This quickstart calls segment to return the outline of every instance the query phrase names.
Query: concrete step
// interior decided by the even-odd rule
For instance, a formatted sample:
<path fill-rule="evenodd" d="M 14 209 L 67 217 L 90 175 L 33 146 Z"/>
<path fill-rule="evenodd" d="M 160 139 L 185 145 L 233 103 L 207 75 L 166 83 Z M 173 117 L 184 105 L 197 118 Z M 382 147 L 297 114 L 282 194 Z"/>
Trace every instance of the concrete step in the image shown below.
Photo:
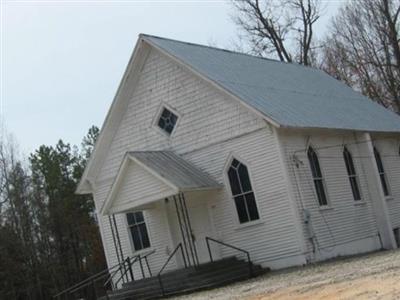
<path fill-rule="evenodd" d="M 228 258 L 222 260 L 208 263 L 195 267 L 171 271 L 162 275 L 161 277 L 165 295 L 173 295 L 195 291 L 220 286 L 241 280 L 248 279 L 250 275 L 248 262 L 234 258 Z M 114 300 L 145 299 L 154 299 L 162 297 L 162 292 L 157 275 L 154 277 L 148 278 L 124 284 L 122 288 L 115 291 L 109 292 L 109 299 Z M 252 265 L 254 277 L 267 271 L 257 265 Z"/>
<path fill-rule="evenodd" d="M 175 278 L 180 281 L 182 277 L 183 278 L 194 276 L 214 270 L 219 269 L 225 269 L 231 266 L 238 266 L 241 264 L 240 260 L 233 258 L 229 258 L 211 263 L 203 264 L 197 267 L 189 267 L 185 269 L 174 270 L 167 272 L 161 274 L 163 280 L 165 279 L 167 280 Z M 157 276 L 154 277 L 142 279 L 130 282 L 123 284 L 123 288 L 130 287 L 137 287 L 145 285 L 149 285 L 155 282 L 158 284 Z"/>
<path fill-rule="evenodd" d="M 229 277 L 239 276 L 243 275 L 249 277 L 249 271 L 248 266 L 234 266 L 224 270 L 219 270 L 207 273 L 201 273 L 195 276 L 185 277 L 163 278 L 162 281 L 163 286 L 165 289 L 176 290 L 182 289 L 196 285 L 205 283 L 207 284 L 209 283 L 222 281 Z M 139 294 L 149 289 L 154 290 L 160 290 L 160 287 L 158 278 L 155 279 L 146 283 L 146 285 L 140 284 L 132 285 L 119 290 L 114 292 L 114 294 L 123 294 L 127 293 L 132 294 Z M 262 272 L 262 268 L 258 266 L 254 266 L 254 274 L 257 275 Z"/>
<path fill-rule="evenodd" d="M 226 258 L 222 259 L 212 262 L 205 263 L 200 265 L 195 268 L 193 267 L 189 267 L 185 269 L 181 269 L 163 272 L 162 275 L 165 275 L 172 276 L 175 274 L 181 275 L 183 274 L 188 275 L 191 273 L 202 271 L 206 271 L 209 269 L 223 268 L 232 264 L 236 264 L 242 260 L 237 259 L 237 258 L 233 256 Z M 153 277 L 149 278 L 147 278 L 138 280 L 134 282 L 125 283 L 124 286 L 128 286 L 134 284 L 132 283 L 140 282 L 144 282 L 149 281 L 153 279 Z M 153 274 L 154 276 L 157 274 Z"/>
<path fill-rule="evenodd" d="M 249 274 L 249 267 L 248 263 L 236 263 L 222 268 L 202 270 L 193 269 L 191 270 L 182 270 L 178 273 L 161 275 L 163 285 L 172 285 L 181 284 L 185 282 L 195 281 L 200 280 L 204 278 L 217 278 L 232 273 L 240 273 Z M 120 290 L 132 289 L 138 290 L 137 289 L 153 287 L 159 287 L 159 282 L 158 277 L 154 277 L 145 280 L 141 280 L 127 284 Z M 253 266 L 254 271 L 258 271 L 262 268 L 258 266 Z"/>

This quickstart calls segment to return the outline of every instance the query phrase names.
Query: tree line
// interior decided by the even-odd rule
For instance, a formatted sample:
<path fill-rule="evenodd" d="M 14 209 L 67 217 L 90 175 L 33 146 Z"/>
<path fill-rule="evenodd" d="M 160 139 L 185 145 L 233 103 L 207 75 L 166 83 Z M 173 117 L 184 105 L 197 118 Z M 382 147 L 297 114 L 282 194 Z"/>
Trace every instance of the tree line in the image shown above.
<path fill-rule="evenodd" d="M 259 56 L 276 58 L 285 62 L 297 63 L 321 69 L 384 106 L 400 114 L 400 23 L 399 19 L 400 9 L 400 0 L 352 0 L 344 3 L 325 29 L 325 35 L 321 38 L 316 38 L 315 29 L 320 25 L 319 21 L 324 12 L 324 1 L 317 0 L 233 0 L 232 4 L 234 8 L 234 20 L 239 30 L 239 36 L 245 51 Z"/>
<path fill-rule="evenodd" d="M 73 146 L 60 140 L 55 146 L 41 146 L 25 160 L 20 158 L 12 139 L 4 138 L 0 142 L 0 299 L 51 299 L 55 293 L 84 279 L 90 275 L 105 268 L 105 260 L 96 219 L 93 199 L 90 195 L 75 195 L 76 188 L 92 150 L 99 131 L 94 125 L 84 138 L 80 148 Z"/>

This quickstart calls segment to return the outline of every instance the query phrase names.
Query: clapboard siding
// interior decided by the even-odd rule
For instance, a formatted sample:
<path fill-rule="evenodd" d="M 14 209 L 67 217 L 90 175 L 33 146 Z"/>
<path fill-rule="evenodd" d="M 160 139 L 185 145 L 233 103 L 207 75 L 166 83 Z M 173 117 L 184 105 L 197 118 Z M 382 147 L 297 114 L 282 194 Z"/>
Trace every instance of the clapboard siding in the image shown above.
<path fill-rule="evenodd" d="M 321 134 L 303 131 L 285 131 L 281 130 L 280 135 L 282 141 L 285 158 L 300 215 L 303 215 L 303 209 L 307 209 L 311 215 L 311 222 L 316 238 L 316 246 L 321 253 L 315 253 L 321 257 L 340 255 L 338 246 L 355 241 L 377 236 L 378 231 L 372 206 L 365 172 L 362 161 L 369 158 L 362 157 L 359 153 L 359 149 L 354 136 L 350 134 L 325 132 Z M 329 209 L 320 209 L 316 196 L 306 151 L 308 144 L 312 145 L 318 155 L 325 181 L 329 203 Z M 343 145 L 345 145 L 352 154 L 362 194 L 362 202 L 354 201 L 343 157 Z M 293 160 L 293 154 L 298 158 L 298 166 Z M 312 252 L 312 245 L 308 242 L 308 251 Z M 304 233 L 308 232 L 306 227 L 303 223 Z"/>
<path fill-rule="evenodd" d="M 150 239 L 151 245 L 151 249 L 145 249 L 144 253 L 155 249 L 157 252 L 151 255 L 148 260 L 153 274 L 159 270 L 166 260 L 168 256 L 166 249 L 168 247 L 172 247 L 169 235 L 168 224 L 164 207 L 163 207 L 162 203 L 156 203 L 149 209 L 144 212 L 144 216 Z M 109 222 L 108 216 L 99 216 L 99 220 L 104 247 L 108 266 L 110 267 L 115 265 L 119 262 L 113 242 L 111 228 Z M 130 256 L 134 255 L 133 249 L 129 235 L 124 214 L 115 214 L 116 221 L 124 257 Z M 107 192 L 99 188 L 95 196 L 96 205 L 100 202 L 96 199 L 103 199 Z M 142 276 L 138 265 L 134 265 L 134 266 L 134 274 L 135 278 L 139 278 Z M 177 265 L 173 259 L 166 270 L 174 268 Z"/>
<path fill-rule="evenodd" d="M 116 211 L 121 211 L 127 204 L 131 203 L 137 206 L 144 203 L 139 203 L 145 196 L 156 195 L 165 195 L 166 193 L 173 194 L 173 189 L 160 180 L 161 179 L 156 178 L 146 170 L 145 171 L 142 167 L 131 161 L 126 168 L 123 179 L 118 186 L 118 190 L 114 199 L 113 205 L 112 209 Z"/>
<path fill-rule="evenodd" d="M 195 151 L 206 151 L 211 146 L 218 148 L 218 144 L 224 141 L 228 141 L 266 127 L 265 121 L 255 115 L 234 100 L 227 97 L 207 83 L 199 79 L 156 51 L 152 49 L 144 65 L 128 106 L 113 140 L 110 148 L 96 179 L 96 204 L 98 209 L 106 199 L 123 158 L 127 151 L 151 150 L 171 150 L 181 155 Z M 166 247 L 172 248 L 168 243 L 169 235 L 165 212 L 161 206 L 146 211 L 146 221 L 152 237 L 152 242 L 157 251 L 150 259 L 153 268 L 158 272 L 166 258 Z M 170 139 L 153 125 L 156 116 L 163 102 L 179 112 L 179 123 L 173 135 Z M 110 229 L 107 218 L 100 217 L 103 222 L 103 242 L 105 246 L 108 264 L 112 265 L 117 262 Z M 131 254 L 132 250 L 123 214 L 116 214 L 125 256 Z M 221 158 L 210 158 L 206 154 L 203 159 L 208 161 L 206 165 L 196 160 L 195 165 L 211 175 L 214 159 L 221 163 Z M 296 239 L 288 238 L 286 243 L 291 244 L 289 252 L 296 252 Z M 280 188 L 278 193 L 276 189 L 269 192 L 273 197 L 279 197 L 286 192 Z M 276 167 L 278 161 L 266 155 L 265 162 L 270 163 Z M 232 227 L 225 215 L 224 228 Z M 270 197 L 266 191 L 262 191 L 260 197 Z M 271 140 L 269 148 L 277 153 Z M 243 231 L 240 235 L 250 239 Z M 281 209 L 273 210 L 276 216 Z M 275 179 L 276 183 L 282 187 L 282 183 Z M 217 177 L 221 179 L 221 168 Z M 263 153 L 269 152 L 267 147 Z M 271 186 L 275 183 L 271 178 Z M 236 238 L 233 242 L 240 239 Z"/>
<path fill-rule="evenodd" d="M 172 150 L 178 153 L 186 152 L 226 139 L 245 133 L 265 125 L 264 121 L 259 118 L 236 102 L 217 91 L 160 54 L 153 50 L 150 54 L 143 69 L 138 83 L 119 128 L 113 140 L 110 150 L 97 179 L 100 181 L 106 178 L 115 176 L 122 157 L 127 150 Z M 152 124 L 163 101 L 176 110 L 180 115 L 179 125 L 175 131 L 172 139 L 167 137 Z"/>
<path fill-rule="evenodd" d="M 116 96 L 122 104 L 114 109 L 119 113 L 123 111 L 122 119 L 109 121 L 113 130 L 117 127 L 109 148 L 103 149 L 90 179 L 93 185 L 97 212 L 108 197 L 126 152 L 141 151 L 170 150 L 184 158 L 219 182 L 224 187 L 216 191 L 187 193 L 188 206 L 194 219 L 210 220 L 208 228 L 194 228 L 199 236 L 210 235 L 225 242 L 249 251 L 254 261 L 270 267 L 283 267 L 335 256 L 377 249 L 379 245 L 378 232 L 376 217 L 379 213 L 375 200 L 377 192 L 371 192 L 370 182 L 375 183 L 372 173 L 370 152 L 367 146 L 356 142 L 363 135 L 347 131 L 291 129 L 274 128 L 252 111 L 157 50 L 147 45 L 148 49 L 133 60 L 141 62 L 135 67 L 138 71 L 125 77 L 124 92 Z M 181 237 L 177 228 L 177 222 L 172 201 L 161 199 L 147 207 L 144 212 L 152 248 L 157 252 L 149 258 L 153 274 L 157 273 Z M 247 165 L 261 220 L 239 225 L 237 213 L 226 176 L 227 163 L 232 156 Z M 126 208 L 127 203 L 134 205 L 140 202 L 146 194 L 168 195 L 171 189 L 137 165 L 130 163 L 118 188 L 117 194 L 112 193 L 115 208 Z M 392 227 L 400 227 L 400 159 L 398 155 L 399 140 L 398 136 L 390 141 L 382 139 L 379 135 L 374 135 L 375 143 L 381 150 L 393 198 L 387 200 Z M 311 143 L 319 155 L 330 207 L 323 209 L 319 206 L 305 149 Z M 108 216 L 99 216 L 100 228 L 108 265 L 112 266 L 118 262 Z M 345 143 L 353 156 L 363 201 L 354 201 L 342 152 Z M 155 125 L 163 103 L 177 112 L 179 119 L 173 134 L 169 137 Z M 133 252 L 125 214 L 115 214 L 124 257 L 131 256 Z M 304 210 L 310 212 L 313 235 L 310 240 L 310 227 L 303 222 Z M 238 253 L 226 247 L 217 248 L 218 255 L 226 256 Z M 169 269 L 177 267 L 180 263 L 172 259 Z M 104 137 L 106 145 L 111 138 L 110 134 Z M 135 268 L 135 274 L 139 276 L 139 269 Z"/>
<path fill-rule="evenodd" d="M 362 155 L 365 145 L 356 144 L 356 134 L 332 130 L 319 131 L 272 129 L 268 123 L 246 108 L 156 50 L 152 49 L 147 56 L 134 88 L 130 88 L 129 103 L 94 182 L 96 207 L 98 211 L 109 194 L 126 151 L 137 151 L 170 150 L 181 156 L 222 184 L 224 188 L 207 194 L 205 204 L 208 208 L 215 238 L 249 251 L 255 262 L 274 267 L 280 267 L 304 263 L 306 259 L 322 259 L 338 255 L 371 250 L 379 248 L 378 230 L 367 173 L 365 166 L 372 159 Z M 160 269 L 180 237 L 169 231 L 176 226 L 170 203 L 159 201 L 145 210 L 145 217 L 150 236 L 152 249 L 157 251 L 149 260 L 154 274 Z M 248 166 L 261 220 L 245 224 L 239 224 L 236 209 L 230 193 L 226 175 L 226 164 L 232 155 Z M 134 165 L 130 163 L 117 196 L 116 206 L 138 201 L 149 192 L 164 194 L 168 188 Z M 316 196 L 305 149 L 310 141 L 318 153 L 325 180 L 329 202 L 329 209 L 320 209 Z M 399 160 L 393 155 L 383 155 L 393 196 L 388 205 L 393 226 L 400 226 L 400 171 Z M 157 115 L 164 103 L 179 114 L 179 120 L 171 138 L 159 130 L 155 125 Z M 342 153 L 345 143 L 353 156 L 362 195 L 362 202 L 354 201 Z M 117 260 L 107 217 L 99 217 L 101 232 L 109 266 L 115 264 Z M 132 248 L 124 214 L 116 215 L 124 256 L 132 255 Z M 313 245 L 308 238 L 308 228 L 302 221 L 304 208 L 310 212 L 317 253 L 313 253 Z M 237 253 L 222 246 L 218 251 L 223 257 Z M 382 151 L 393 153 L 395 149 L 382 141 Z M 196 195 L 188 195 L 188 203 L 192 205 Z M 169 267 L 175 268 L 178 264 L 173 260 Z"/>
<path fill-rule="evenodd" d="M 278 154 L 276 139 L 269 129 L 265 128 L 244 136 L 233 139 L 196 151 L 188 153 L 184 157 L 195 164 L 203 168 L 222 184 L 226 187 L 217 193 L 209 200 L 209 204 L 217 233 L 217 238 L 231 244 L 250 251 L 253 259 L 257 262 L 267 264 L 274 260 L 287 257 L 301 255 L 299 238 L 296 234 L 296 221 L 291 209 L 284 177 Z M 231 155 L 245 163 L 249 170 L 261 220 L 249 226 L 239 224 L 234 202 L 230 195 L 229 187 L 226 183 L 226 164 Z M 230 255 L 238 253 L 226 248 L 221 248 L 222 255 Z"/>
<path fill-rule="evenodd" d="M 151 248 L 157 251 L 150 256 L 148 260 L 152 271 L 153 275 L 160 270 L 160 268 L 166 261 L 169 255 L 172 251 L 173 244 L 172 246 L 166 211 L 164 203 L 160 202 L 156 203 L 154 208 L 146 210 L 144 213 L 149 234 L 151 243 Z M 175 269 L 176 265 L 175 259 L 172 259 L 168 265 L 165 270 Z"/>
<path fill-rule="evenodd" d="M 379 151 L 380 152 L 387 177 L 391 196 L 387 200 L 387 204 L 390 217 L 391 224 L 393 228 L 400 227 L 400 158 L 399 149 L 400 145 L 399 138 L 394 137 L 382 136 L 375 135 L 373 138 L 374 144 Z"/>

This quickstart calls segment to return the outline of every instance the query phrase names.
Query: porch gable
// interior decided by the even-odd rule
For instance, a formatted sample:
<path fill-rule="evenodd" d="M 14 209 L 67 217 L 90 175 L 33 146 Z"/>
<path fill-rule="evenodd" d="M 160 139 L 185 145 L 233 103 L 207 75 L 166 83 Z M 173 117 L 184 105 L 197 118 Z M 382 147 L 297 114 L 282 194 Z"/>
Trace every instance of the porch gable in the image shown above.
<path fill-rule="evenodd" d="M 119 213 L 150 204 L 154 202 L 177 194 L 180 192 L 200 190 L 208 190 L 217 189 L 221 187 L 218 183 L 207 174 L 193 166 L 182 158 L 170 151 L 145 151 L 141 152 L 127 152 L 124 157 L 115 180 L 107 197 L 101 209 L 100 214 L 105 215 Z"/>

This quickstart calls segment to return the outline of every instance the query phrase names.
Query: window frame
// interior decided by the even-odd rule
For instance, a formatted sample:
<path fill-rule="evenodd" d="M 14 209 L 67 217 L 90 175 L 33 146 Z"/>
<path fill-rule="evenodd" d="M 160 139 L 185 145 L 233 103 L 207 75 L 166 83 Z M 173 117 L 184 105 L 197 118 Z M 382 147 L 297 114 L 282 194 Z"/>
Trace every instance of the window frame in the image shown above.
<path fill-rule="evenodd" d="M 182 114 L 177 111 L 177 110 L 173 108 L 168 104 L 164 102 L 162 102 L 159 106 L 156 114 L 152 122 L 152 127 L 156 129 L 156 131 L 160 133 L 164 136 L 170 138 L 175 135 L 176 129 L 177 128 L 182 117 Z M 173 114 L 177 116 L 177 120 L 173 129 L 170 134 L 159 126 L 158 123 L 161 116 L 164 110 L 165 109 L 166 109 L 173 113 Z"/>
<path fill-rule="evenodd" d="M 305 153 L 307 158 L 309 170 L 310 171 L 313 184 L 313 190 L 316 200 L 317 198 L 317 203 L 320 209 L 326 209 L 331 207 L 331 205 L 326 184 L 325 176 L 319 155 L 314 146 L 310 144 L 309 144 Z M 314 177 L 313 169 L 309 157 L 309 153 L 310 149 L 315 153 L 317 160 L 319 168 L 320 173 L 321 177 Z M 325 198 L 325 200 L 326 204 L 321 204 L 320 197 L 317 189 L 316 182 L 316 181 L 321 182 Z"/>
<path fill-rule="evenodd" d="M 224 168 L 224 176 L 227 189 L 231 200 L 232 210 L 232 215 L 235 220 L 235 222 L 239 227 L 237 228 L 245 227 L 257 224 L 262 223 L 262 219 L 257 201 L 258 198 L 255 189 L 253 177 L 250 170 L 249 163 L 244 160 L 239 156 L 235 154 L 230 154 Z M 251 191 L 246 192 L 234 195 L 231 187 L 229 175 L 228 173 L 232 164 L 233 160 L 237 160 L 238 162 L 246 167 L 251 188 Z M 247 205 L 247 201 L 245 197 L 244 199 L 246 205 L 246 209 L 248 220 L 241 223 L 238 209 L 235 201 L 235 197 L 244 196 L 251 193 L 253 194 L 255 207 L 258 216 L 259 217 L 255 219 L 251 219 L 250 216 Z"/>
<path fill-rule="evenodd" d="M 152 248 L 153 243 L 151 238 L 150 233 L 146 220 L 146 215 L 144 211 L 127 211 L 125 214 L 125 223 L 131 246 L 132 253 L 140 253 L 146 251 L 150 251 Z M 129 224 L 127 215 L 131 213 L 136 214 L 134 213 L 139 213 L 137 212 L 141 212 L 143 217 L 143 222 L 139 222 L 141 223 L 139 225 L 144 223 L 146 230 L 149 242 L 149 246 L 136 250 L 135 247 L 131 230 L 131 227 L 136 226 L 138 226 L 138 224 L 132 225 Z"/>
<path fill-rule="evenodd" d="M 400 142 L 399 140 L 397 147 L 397 154 L 400 158 Z"/>
<path fill-rule="evenodd" d="M 391 198 L 392 196 L 391 188 L 389 182 L 387 175 L 386 169 L 382 159 L 381 151 L 378 149 L 376 145 L 373 146 L 374 158 L 378 172 L 378 175 L 384 196 L 387 199 Z M 377 155 L 378 155 L 380 164 L 379 164 L 377 159 Z M 386 187 L 386 194 L 385 192 L 384 183 Z M 381 171 L 379 165 L 381 165 L 382 169 Z"/>
<path fill-rule="evenodd" d="M 348 148 L 346 145 L 343 148 L 342 153 L 346 171 L 353 197 L 353 200 L 358 203 L 362 202 L 363 201 L 363 197 L 360 184 L 359 177 L 354 160 L 352 153 Z M 350 161 L 352 165 L 349 167 L 354 170 L 354 174 L 350 174 L 349 171 L 348 161 L 346 158 L 346 152 L 350 157 Z M 356 200 L 354 187 L 352 181 L 353 179 L 357 188 L 359 199 L 357 199 Z"/>

